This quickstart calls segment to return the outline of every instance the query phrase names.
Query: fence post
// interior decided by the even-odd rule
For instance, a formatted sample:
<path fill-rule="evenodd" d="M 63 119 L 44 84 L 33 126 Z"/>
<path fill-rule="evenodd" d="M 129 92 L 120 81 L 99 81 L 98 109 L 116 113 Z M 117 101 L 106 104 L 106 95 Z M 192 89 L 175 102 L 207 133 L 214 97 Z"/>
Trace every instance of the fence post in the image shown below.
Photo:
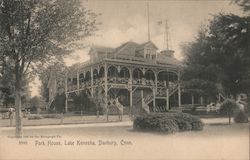
<path fill-rule="evenodd" d="M 10 126 L 12 126 L 13 122 L 13 116 L 11 114 L 9 118 L 10 118 Z"/>
<path fill-rule="evenodd" d="M 83 120 L 83 111 L 81 109 L 81 120 Z"/>
<path fill-rule="evenodd" d="M 63 120 L 64 116 L 62 112 L 61 114 L 61 118 L 60 122 L 61 126 L 63 124 Z"/>

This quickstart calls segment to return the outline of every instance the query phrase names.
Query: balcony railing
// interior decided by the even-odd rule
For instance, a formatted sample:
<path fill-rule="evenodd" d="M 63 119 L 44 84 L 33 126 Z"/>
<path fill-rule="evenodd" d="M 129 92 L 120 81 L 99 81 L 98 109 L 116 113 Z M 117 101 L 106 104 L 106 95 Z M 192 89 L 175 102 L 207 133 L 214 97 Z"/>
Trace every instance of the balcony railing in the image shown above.
<path fill-rule="evenodd" d="M 121 84 L 137 85 L 148 86 L 155 86 L 155 81 L 153 80 L 148 80 L 144 78 L 140 79 L 131 79 L 127 77 L 121 78 L 123 77 L 108 77 L 107 80 L 108 83 Z M 169 81 L 168 86 L 165 81 L 157 81 L 157 91 L 156 95 L 160 97 L 165 97 L 166 95 L 166 88 L 167 86 L 169 90 L 169 94 L 172 90 L 172 89 L 176 88 L 177 84 L 178 83 L 170 82 Z M 91 86 L 91 82 L 89 79 L 88 81 L 82 82 L 79 83 L 79 89 L 84 89 L 85 87 L 89 87 Z M 93 85 L 100 85 L 104 83 L 105 81 L 104 77 L 101 77 L 101 78 L 93 80 Z M 68 83 L 68 91 L 72 91 L 77 90 L 77 86 L 76 84 Z"/>

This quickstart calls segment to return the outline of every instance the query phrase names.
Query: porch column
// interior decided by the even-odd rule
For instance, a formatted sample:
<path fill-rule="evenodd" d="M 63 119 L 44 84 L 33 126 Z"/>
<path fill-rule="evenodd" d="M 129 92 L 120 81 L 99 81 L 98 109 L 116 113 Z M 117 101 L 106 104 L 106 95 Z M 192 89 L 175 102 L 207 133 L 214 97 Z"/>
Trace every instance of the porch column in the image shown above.
<path fill-rule="evenodd" d="M 106 117 L 107 122 L 108 120 L 108 108 L 107 103 L 108 99 L 107 101 L 108 92 L 107 79 L 107 73 L 108 67 L 107 69 L 107 65 L 105 62 L 104 71 L 104 87 L 105 95 L 104 99 L 105 103 Z"/>
<path fill-rule="evenodd" d="M 169 106 L 169 89 L 167 87 L 166 92 L 166 109 L 169 110 L 170 109 Z"/>
<path fill-rule="evenodd" d="M 180 71 L 178 71 L 178 107 L 181 107 L 181 92 L 180 79 Z"/>
<path fill-rule="evenodd" d="M 94 94 L 93 81 L 93 67 L 91 67 L 91 96 L 92 98 Z"/>
<path fill-rule="evenodd" d="M 154 86 L 153 91 L 153 108 L 157 107 L 156 106 L 156 88 Z"/>
<path fill-rule="evenodd" d="M 141 104 L 141 109 L 143 109 L 143 89 L 141 89 L 141 100 L 142 106 Z"/>
<path fill-rule="evenodd" d="M 77 70 L 77 90 L 79 93 L 79 87 L 80 89 L 79 85 L 80 87 L 79 78 L 79 72 Z"/>
<path fill-rule="evenodd" d="M 130 114 L 132 117 L 132 113 L 133 99 L 133 95 L 131 94 L 133 94 L 132 90 L 132 86 L 130 87 L 129 87 L 130 101 Z"/>
<path fill-rule="evenodd" d="M 191 97 L 192 107 L 194 107 L 194 97 L 193 93 Z"/>
<path fill-rule="evenodd" d="M 155 111 L 156 107 L 155 105 L 156 101 L 155 103 L 157 94 L 158 87 L 157 89 L 158 85 L 157 86 L 158 78 L 156 72 L 155 74 L 155 87 L 154 85 L 155 89 L 155 93 L 154 102 L 153 111 Z"/>
<path fill-rule="evenodd" d="M 132 116 L 133 104 L 133 92 L 132 79 L 132 70 L 130 67 L 129 71 L 130 75 L 129 84 L 128 88 L 129 86 L 130 98 L 130 113 Z"/>
<path fill-rule="evenodd" d="M 66 72 L 65 85 L 65 91 L 64 89 L 65 97 L 65 112 L 69 111 L 68 110 L 68 93 L 67 95 L 68 87 L 68 83 L 67 85 L 68 77 Z"/>
<path fill-rule="evenodd" d="M 69 94 L 65 93 L 65 98 L 66 96 L 65 101 L 65 111 L 67 114 L 68 110 L 68 95 Z"/>
<path fill-rule="evenodd" d="M 202 106 L 203 104 L 203 96 L 200 96 L 200 102 Z"/>

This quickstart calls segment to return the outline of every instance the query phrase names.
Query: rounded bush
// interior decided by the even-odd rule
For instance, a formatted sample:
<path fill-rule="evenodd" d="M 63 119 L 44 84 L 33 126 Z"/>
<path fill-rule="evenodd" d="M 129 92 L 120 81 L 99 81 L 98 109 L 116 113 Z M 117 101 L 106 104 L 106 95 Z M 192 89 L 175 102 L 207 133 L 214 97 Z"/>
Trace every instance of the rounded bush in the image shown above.
<path fill-rule="evenodd" d="M 235 113 L 234 117 L 234 121 L 237 123 L 248 123 L 248 117 L 246 113 L 242 111 L 238 111 L 240 112 Z"/>
<path fill-rule="evenodd" d="M 179 131 L 198 130 L 202 130 L 204 125 L 200 119 L 199 118 L 189 114 L 185 113 L 177 112 L 179 113 L 153 113 L 143 116 L 136 117 L 134 120 L 134 124 L 133 126 L 135 130 L 154 131 L 162 132 L 167 133 L 173 133 Z"/>
<path fill-rule="evenodd" d="M 197 117 L 186 113 L 181 113 L 181 112 L 179 113 L 173 113 L 173 115 L 175 119 L 179 125 L 180 131 L 193 130 L 202 130 L 204 125 L 202 121 Z"/>

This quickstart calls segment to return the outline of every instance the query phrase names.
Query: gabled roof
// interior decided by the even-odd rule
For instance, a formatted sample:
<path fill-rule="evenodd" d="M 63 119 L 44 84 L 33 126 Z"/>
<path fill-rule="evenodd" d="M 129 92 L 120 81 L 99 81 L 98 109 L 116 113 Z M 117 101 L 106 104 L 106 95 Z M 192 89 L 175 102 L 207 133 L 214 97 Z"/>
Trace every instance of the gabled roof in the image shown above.
<path fill-rule="evenodd" d="M 127 41 L 129 42 L 124 43 L 118 47 L 117 48 L 113 48 L 109 47 L 101 46 L 96 45 L 92 46 L 90 52 L 89 50 L 89 54 L 93 51 L 95 51 L 101 53 L 112 53 L 116 52 L 116 53 L 121 51 L 122 50 L 127 48 L 125 47 L 129 47 L 131 46 L 135 47 L 135 50 L 138 51 L 142 50 L 147 45 L 152 45 L 156 50 L 158 49 L 155 44 L 151 41 L 145 42 L 147 43 L 139 44 L 132 41 Z"/>
<path fill-rule="evenodd" d="M 124 43 L 118 47 L 116 48 L 116 52 L 117 52 L 126 47 L 127 46 L 132 44 L 133 45 L 140 46 L 138 44 L 132 41 L 127 41 L 129 42 Z"/>
<path fill-rule="evenodd" d="M 94 45 L 96 46 L 92 46 L 89 52 L 89 55 L 92 50 L 93 50 L 100 53 L 100 52 L 103 53 L 108 53 L 106 52 L 110 53 L 115 51 L 115 49 L 110 47 L 100 46 Z"/>
<path fill-rule="evenodd" d="M 145 46 L 149 44 L 151 45 L 156 49 L 158 49 L 156 45 L 151 41 L 147 41 L 149 42 L 146 42 L 142 44 L 137 47 L 137 50 L 141 50 L 144 49 Z"/>

